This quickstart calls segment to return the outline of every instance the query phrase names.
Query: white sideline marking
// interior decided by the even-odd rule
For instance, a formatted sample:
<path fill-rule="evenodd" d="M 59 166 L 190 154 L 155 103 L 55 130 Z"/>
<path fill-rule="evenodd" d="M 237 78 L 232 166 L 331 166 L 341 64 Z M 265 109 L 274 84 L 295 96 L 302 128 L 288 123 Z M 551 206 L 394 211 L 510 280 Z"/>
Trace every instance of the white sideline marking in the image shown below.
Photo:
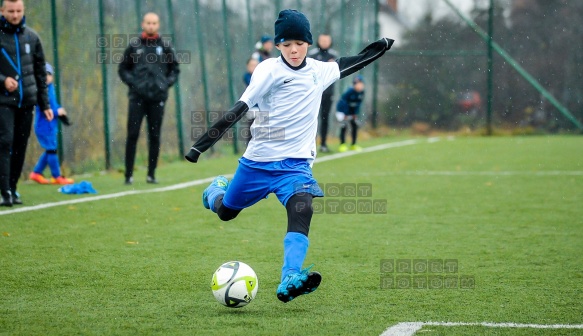
<path fill-rule="evenodd" d="M 438 137 L 434 137 L 422 140 L 420 139 L 415 139 L 396 142 L 378 145 L 370 147 L 364 148 L 359 152 L 352 151 L 348 152 L 332 154 L 321 158 L 317 158 L 316 163 L 324 162 L 337 159 L 355 155 L 365 153 L 377 151 L 385 149 L 394 148 L 410 145 L 417 144 L 423 142 L 433 143 L 438 141 L 441 139 Z"/>
<path fill-rule="evenodd" d="M 17 207 L 13 209 L 4 211 L 0 211 L 0 216 L 24 212 L 39 210 L 58 206 L 82 203 L 101 200 L 140 194 L 163 192 L 182 189 L 202 184 L 209 183 L 215 178 L 210 176 L 209 178 L 201 179 L 177 184 L 159 188 L 142 190 L 133 190 L 110 194 L 89 197 L 85 197 L 77 199 L 47 203 L 30 206 Z M 352 151 L 348 152 L 334 154 L 317 159 L 316 163 L 333 160 L 359 154 L 382 150 L 384 149 L 400 147 L 410 145 L 417 144 L 425 141 L 431 143 L 439 141 L 438 136 L 433 138 L 408 140 L 390 143 L 364 148 L 359 152 Z M 234 175 L 223 175 L 230 178 Z"/>
<path fill-rule="evenodd" d="M 570 325 L 566 324 L 554 324 L 550 325 L 532 324 L 508 323 L 477 322 L 470 323 L 463 322 L 403 322 L 390 327 L 381 334 L 381 336 L 411 336 L 421 329 L 425 326 L 446 326 L 450 327 L 461 326 L 478 326 L 500 328 L 524 328 L 547 329 L 583 329 L 583 324 Z"/>
<path fill-rule="evenodd" d="M 87 197 L 64 201 L 40 204 L 32 206 L 16 207 L 18 208 L 0 212 L 0 216 L 10 214 L 44 209 L 63 205 L 67 205 L 114 198 L 132 195 L 149 193 L 162 192 L 181 189 L 210 182 L 215 178 L 213 177 L 181 183 L 164 187 L 144 190 L 134 190 L 97 196 Z"/>
<path fill-rule="evenodd" d="M 362 175 L 369 176 L 405 175 L 420 176 L 498 176 L 513 176 L 517 175 L 530 176 L 583 176 L 583 171 L 428 171 L 424 170 L 422 171 L 407 171 L 385 172 L 367 173 Z"/>

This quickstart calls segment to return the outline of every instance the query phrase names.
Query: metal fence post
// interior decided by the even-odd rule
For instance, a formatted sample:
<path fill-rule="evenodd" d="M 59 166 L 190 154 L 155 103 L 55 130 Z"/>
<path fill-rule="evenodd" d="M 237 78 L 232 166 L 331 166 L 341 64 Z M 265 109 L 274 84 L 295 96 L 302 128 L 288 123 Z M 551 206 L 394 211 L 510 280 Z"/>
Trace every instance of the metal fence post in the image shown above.
<path fill-rule="evenodd" d="M 231 60 L 230 53 L 231 55 L 230 46 L 229 31 L 228 26 L 227 11 L 228 9 L 226 4 L 226 0 L 223 0 L 222 3 L 223 25 L 224 37 L 225 55 L 227 64 L 228 84 L 229 91 L 230 105 L 233 105 L 235 102 L 235 95 L 233 81 Z M 237 141 L 238 137 L 237 125 L 236 124 L 232 127 L 234 132 L 233 147 L 234 153 L 237 154 L 238 152 L 238 145 Z"/>
<path fill-rule="evenodd" d="M 180 76 L 177 77 L 174 87 L 175 99 L 176 123 L 178 142 L 178 156 L 180 160 L 184 159 L 183 153 L 184 149 L 182 115 L 181 89 L 180 86 Z M 172 42 L 173 46 L 175 46 L 175 34 L 174 13 L 173 9 L 172 0 L 167 0 L 167 7 L 169 22 L 169 26 L 171 34 Z"/>
<path fill-rule="evenodd" d="M 196 25 L 200 66 L 201 70 L 201 77 L 203 89 L 203 98 L 204 102 L 205 114 L 206 126 L 207 130 L 211 128 L 210 119 L 209 95 L 208 88 L 208 84 L 206 64 L 205 51 L 205 46 L 203 40 L 203 36 L 201 22 L 202 17 L 200 11 L 199 0 L 194 0 L 196 19 Z M 212 154 L 214 151 L 214 147 L 209 148 Z"/>
<path fill-rule="evenodd" d="M 493 132 L 492 127 L 492 111 L 493 89 L 493 49 L 492 45 L 493 37 L 493 26 L 494 8 L 494 4 L 493 0 L 490 0 L 490 4 L 488 16 L 488 36 L 487 51 L 488 59 L 487 63 L 488 68 L 487 85 L 487 113 L 486 117 L 487 131 L 487 135 L 491 136 Z"/>
<path fill-rule="evenodd" d="M 110 134 L 109 125 L 109 99 L 108 95 L 107 74 L 107 65 L 105 61 L 101 61 L 101 66 L 102 79 L 103 101 L 104 129 L 105 155 L 105 169 L 109 170 L 111 167 Z M 103 4 L 103 0 L 98 0 L 99 12 L 99 28 L 100 34 L 103 38 L 105 36 L 104 9 Z M 105 44 L 101 43 L 101 49 L 100 47 L 102 55 L 105 55 L 106 51 L 105 48 Z"/>
<path fill-rule="evenodd" d="M 377 128 L 378 110 L 378 82 L 379 62 L 373 62 L 373 77 L 372 86 L 373 84 L 372 91 L 373 91 L 372 96 L 372 128 L 375 129 Z M 379 22 L 379 1 L 375 1 L 374 12 L 375 10 L 374 17 L 374 38 L 375 40 L 379 38 L 380 31 Z"/>
<path fill-rule="evenodd" d="M 59 64 L 58 41 L 58 21 L 56 13 L 57 11 L 56 4 L 56 0 L 51 0 L 51 16 L 53 51 L 53 62 L 54 68 L 53 79 L 53 83 L 55 90 L 57 101 L 61 102 Z M 59 158 L 60 163 L 62 163 L 64 158 L 63 148 L 62 129 L 62 125 L 59 123 L 57 123 L 58 131 L 58 152 L 60 153 Z M 56 119 L 58 116 L 58 111 L 53 111 Z"/>

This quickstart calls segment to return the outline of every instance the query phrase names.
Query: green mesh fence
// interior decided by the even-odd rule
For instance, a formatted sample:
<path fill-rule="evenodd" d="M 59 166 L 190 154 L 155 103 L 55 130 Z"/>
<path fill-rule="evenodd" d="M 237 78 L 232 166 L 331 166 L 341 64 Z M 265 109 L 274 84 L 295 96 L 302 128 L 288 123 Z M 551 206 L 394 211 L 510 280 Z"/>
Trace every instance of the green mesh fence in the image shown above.
<path fill-rule="evenodd" d="M 322 32 L 331 32 L 335 47 L 341 54 L 356 53 L 374 39 L 375 1 L 349 0 L 308 1 L 216 0 L 131 0 L 121 1 L 55 0 L 56 22 L 51 21 L 51 1 L 26 2 L 27 23 L 41 35 L 47 61 L 55 63 L 53 29 L 57 28 L 60 103 L 68 112 L 73 123 L 72 127 L 62 127 L 62 156 L 65 172 L 69 174 L 105 169 L 106 163 L 106 146 L 109 150 L 110 168 L 123 170 L 128 106 L 127 87 L 118 79 L 118 64 L 130 38 L 141 32 L 140 24 L 143 14 L 154 11 L 161 17 L 161 36 L 171 40 L 180 60 L 179 87 L 175 86 L 171 89 L 166 106 L 162 132 L 161 161 L 178 160 L 192 144 L 200 129 L 213 121 L 233 103 L 230 94 L 231 87 L 236 101 L 244 90 L 243 76 L 246 62 L 255 49 L 255 44 L 263 34 L 273 35 L 273 24 L 279 11 L 286 8 L 300 9 L 311 20 L 314 39 Z M 147 165 L 147 139 L 144 119 L 136 159 L 136 169 Z M 239 139 L 236 148 L 242 153 L 245 143 L 232 134 L 216 145 L 214 152 L 232 152 L 235 148 L 233 139 Z M 24 172 L 29 171 L 42 150 L 32 134 Z M 107 126 L 104 112 L 105 96 L 107 96 Z M 102 63 L 105 63 L 105 85 L 103 85 Z M 206 82 L 209 101 L 205 101 L 204 88 Z M 176 92 L 180 88 L 180 105 L 177 105 Z M 201 68 L 201 52 L 204 59 L 206 72 Z M 103 36 L 100 32 L 100 14 L 103 21 Z M 109 147 L 105 144 L 106 130 L 109 136 Z M 350 83 L 342 83 L 337 90 L 343 89 Z M 177 120 L 177 111 L 181 112 L 181 119 Z M 372 70 L 366 70 L 365 75 L 370 76 Z M 231 73 L 228 69 L 228 59 L 231 63 Z M 275 48 L 271 55 L 278 56 Z M 180 129 L 183 137 L 177 137 Z"/>
<path fill-rule="evenodd" d="M 255 44 L 263 34 L 273 34 L 273 24 L 279 11 L 286 8 L 297 8 L 309 17 L 315 40 L 321 32 L 330 32 L 334 41 L 333 47 L 341 55 L 355 54 L 368 44 L 380 37 L 375 22 L 380 15 L 398 25 L 403 23 L 384 0 L 124 0 L 54 0 L 38 1 L 26 0 L 27 24 L 39 32 L 43 41 L 47 60 L 54 63 L 58 53 L 60 102 L 69 112 L 74 125 L 62 128 L 62 157 L 66 174 L 105 169 L 107 161 L 112 169 L 123 169 L 128 105 L 127 88 L 117 76 L 118 63 L 129 38 L 140 33 L 141 18 L 147 12 L 156 12 L 161 18 L 161 34 L 172 41 L 180 60 L 179 85 L 172 88 L 167 102 L 162 132 L 161 162 L 178 160 L 204 128 L 232 105 L 245 89 L 242 78 L 247 60 L 253 52 Z M 367 122 L 367 127 L 387 124 L 391 127 L 408 127 L 421 121 L 431 128 L 453 130 L 484 127 L 488 72 L 485 42 L 451 10 L 449 14 L 436 17 L 431 14 L 431 1 L 411 0 L 427 8 L 427 15 L 414 25 L 405 27 L 398 45 L 378 62 L 362 71 L 367 85 L 362 120 Z M 583 120 L 583 90 L 580 84 L 583 77 L 583 47 L 577 43 L 583 34 L 580 22 L 583 17 L 583 6 L 577 2 L 562 3 L 534 0 L 538 5 L 520 7 L 512 2 L 496 0 L 494 15 L 494 40 L 520 63 L 544 87 L 562 102 L 579 121 Z M 494 55 L 492 116 L 496 126 L 534 126 L 548 131 L 577 129 L 499 56 Z M 239 135 L 240 127 L 214 146 L 213 153 L 243 152 L 245 146 Z M 488 0 L 479 0 L 469 16 L 485 30 L 488 22 Z M 144 120 L 136 160 L 137 169 L 147 165 L 147 146 Z M 33 134 L 24 172 L 29 172 L 41 151 Z M 464 100 L 472 102 L 472 93 L 479 93 L 481 105 L 470 109 L 463 107 Z M 336 85 L 335 102 L 352 81 L 344 80 Z M 542 25 L 530 25 L 532 16 Z M 54 3 L 56 20 L 50 20 Z M 560 12 L 562 15 L 544 15 L 549 12 Z M 330 133 L 335 138 L 335 122 Z M 399 2 L 401 7 L 411 3 Z M 213 156 L 203 155 L 202 160 Z"/>

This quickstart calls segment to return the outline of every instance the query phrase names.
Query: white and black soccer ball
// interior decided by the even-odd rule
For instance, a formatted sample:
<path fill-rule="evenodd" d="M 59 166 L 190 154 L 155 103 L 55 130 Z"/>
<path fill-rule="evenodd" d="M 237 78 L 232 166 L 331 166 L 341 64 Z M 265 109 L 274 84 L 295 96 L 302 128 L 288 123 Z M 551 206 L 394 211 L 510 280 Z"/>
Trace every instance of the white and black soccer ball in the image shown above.
<path fill-rule="evenodd" d="M 256 296 L 258 289 L 258 279 L 253 269 L 248 265 L 239 261 L 230 261 L 220 266 L 214 273 L 212 277 L 211 287 L 213 294 L 218 302 L 230 308 L 240 308 L 250 303 Z"/>

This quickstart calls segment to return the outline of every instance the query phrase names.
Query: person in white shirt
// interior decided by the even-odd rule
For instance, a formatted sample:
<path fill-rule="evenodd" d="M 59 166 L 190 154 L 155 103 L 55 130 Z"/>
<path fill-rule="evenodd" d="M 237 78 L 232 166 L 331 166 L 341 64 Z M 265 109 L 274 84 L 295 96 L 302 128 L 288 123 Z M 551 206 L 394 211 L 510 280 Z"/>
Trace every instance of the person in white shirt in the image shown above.
<path fill-rule="evenodd" d="M 216 213 L 221 220 L 226 221 L 233 219 L 244 209 L 267 197 L 268 193 L 275 193 L 279 201 L 286 207 L 288 220 L 287 232 L 284 238 L 284 258 L 280 284 L 275 292 L 280 301 L 288 302 L 301 295 L 313 292 L 320 284 L 322 278 L 319 272 L 310 272 L 311 266 L 302 270 L 309 243 L 308 235 L 313 212 L 312 197 L 324 197 L 323 193 L 312 173 L 312 166 L 316 156 L 316 134 L 318 126 L 318 116 L 323 91 L 334 82 L 356 72 L 380 57 L 393 45 L 393 40 L 384 38 L 372 43 L 356 56 L 339 58 L 334 62 L 323 62 L 306 57 L 309 46 L 313 43 L 309 22 L 305 15 L 295 10 L 286 9 L 280 12 L 275 23 L 275 43 L 282 56 L 262 61 L 254 71 L 250 84 L 237 103 L 195 143 L 185 157 L 189 162 L 197 162 L 200 155 L 212 146 L 253 106 L 258 105 L 260 109 L 251 128 L 252 138 L 231 181 L 220 175 L 203 192 L 202 199 L 204 207 Z"/>

